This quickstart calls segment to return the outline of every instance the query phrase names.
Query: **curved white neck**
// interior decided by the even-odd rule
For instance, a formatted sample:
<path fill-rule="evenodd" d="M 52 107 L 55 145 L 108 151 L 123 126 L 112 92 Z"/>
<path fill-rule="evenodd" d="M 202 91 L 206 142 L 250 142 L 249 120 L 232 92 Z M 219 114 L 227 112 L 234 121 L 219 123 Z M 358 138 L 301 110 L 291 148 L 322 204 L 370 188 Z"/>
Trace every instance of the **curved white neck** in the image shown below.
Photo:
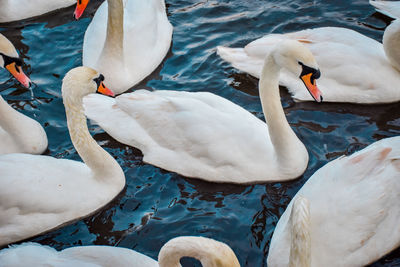
<path fill-rule="evenodd" d="M 308 200 L 300 196 L 297 196 L 293 203 L 292 208 L 290 219 L 291 227 L 291 243 L 289 263 L 289 267 L 311 267 L 311 253 L 310 218 L 310 211 L 309 204 Z"/>
<path fill-rule="evenodd" d="M 159 254 L 158 261 L 160 267 L 181 267 L 179 260 L 183 257 L 192 257 L 200 261 L 203 267 L 212 267 L 216 266 L 225 267 L 240 267 L 240 266 L 236 257 L 232 250 L 226 245 L 220 242 L 207 238 L 186 236 L 188 237 L 181 237 L 175 238 L 166 243 L 161 249 Z"/>
<path fill-rule="evenodd" d="M 123 53 L 124 31 L 124 27 L 123 23 L 124 19 L 124 11 L 123 0 L 108 0 L 108 16 L 107 31 L 106 40 L 103 49 L 102 54 L 106 57 L 110 57 L 118 59 L 119 61 L 123 61 Z"/>
<path fill-rule="evenodd" d="M 266 119 L 271 140 L 278 158 L 278 163 L 282 164 L 294 162 L 299 159 L 293 158 L 293 150 L 298 149 L 305 149 L 303 145 L 291 128 L 287 120 L 281 103 L 279 89 L 279 76 L 281 68 L 275 61 L 272 53 L 266 57 L 260 78 L 259 85 L 260 98 L 264 115 Z"/>
<path fill-rule="evenodd" d="M 106 182 L 111 184 L 120 185 L 120 183 L 124 183 L 124 175 L 121 168 L 114 158 L 98 145 L 89 132 L 87 125 L 87 120 L 84 114 L 82 99 L 76 99 L 70 98 L 64 96 L 63 98 L 67 119 L 67 123 L 73 145 L 84 162 L 93 171 L 95 179 L 106 179 L 102 182 Z"/>
<path fill-rule="evenodd" d="M 384 33 L 383 40 L 383 45 L 385 52 L 386 55 L 391 64 L 399 71 L 400 71 L 400 21 L 396 20 L 386 28 L 386 29 Z"/>
<path fill-rule="evenodd" d="M 10 137 L 14 139 L 16 144 L 21 145 L 21 151 L 25 150 L 24 149 L 24 145 L 30 137 L 30 133 L 28 129 L 24 129 L 24 125 L 31 125 L 32 119 L 29 118 L 15 110 L 0 96 L 0 127 L 8 133 Z"/>

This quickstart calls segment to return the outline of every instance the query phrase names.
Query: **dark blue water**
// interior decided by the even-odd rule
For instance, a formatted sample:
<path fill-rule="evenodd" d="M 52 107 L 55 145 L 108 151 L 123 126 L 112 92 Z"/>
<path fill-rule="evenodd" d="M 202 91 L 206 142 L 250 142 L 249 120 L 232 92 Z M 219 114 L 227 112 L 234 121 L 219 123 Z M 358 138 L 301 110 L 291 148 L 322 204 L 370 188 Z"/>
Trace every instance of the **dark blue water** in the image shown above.
<path fill-rule="evenodd" d="M 143 163 L 140 151 L 118 143 L 96 126 L 89 127 L 97 141 L 117 159 L 125 171 L 127 182 L 125 190 L 111 203 L 101 211 L 92 216 L 63 228 L 29 240 L 61 249 L 77 245 L 109 245 L 131 248 L 155 258 L 161 246 L 171 238 L 182 235 L 200 235 L 214 238 L 230 245 L 236 253 L 242 266 L 266 266 L 266 259 L 274 227 L 292 197 L 304 183 L 319 167 L 341 155 L 351 153 L 379 139 L 400 134 L 400 111 L 398 104 L 371 106 L 340 104 L 294 103 L 285 89 L 281 89 L 282 99 L 288 119 L 294 130 L 307 147 L 310 155 L 309 167 L 303 176 L 294 182 L 243 186 L 214 184 L 186 178 Z M 389 19 L 376 13 L 366 0 L 247 0 L 220 0 L 216 1 L 196 0 L 167 0 L 169 19 L 174 26 L 173 46 L 164 63 L 147 79 L 135 88 L 151 88 L 168 90 L 207 91 L 220 95 L 238 104 L 263 119 L 257 88 L 257 80 L 232 68 L 215 54 L 216 45 L 242 46 L 255 39 L 272 32 L 279 33 L 321 26 L 339 26 L 351 28 L 380 41 Z M 49 139 L 48 156 L 80 160 L 69 138 L 60 91 L 62 78 L 69 69 L 80 65 L 84 32 L 100 1 L 93 1 L 84 18 L 77 22 L 72 19 L 73 7 L 44 16 L 20 22 L 0 25 L 0 31 L 13 41 L 27 65 L 27 72 L 37 86 L 32 91 L 23 88 L 5 71 L 0 71 L 0 91 L 2 96 L 17 109 L 41 122 L 45 126 Z M 400 266 L 400 249 L 373 265 L 378 266 Z M 184 266 L 192 266 L 194 261 L 183 259 Z"/>

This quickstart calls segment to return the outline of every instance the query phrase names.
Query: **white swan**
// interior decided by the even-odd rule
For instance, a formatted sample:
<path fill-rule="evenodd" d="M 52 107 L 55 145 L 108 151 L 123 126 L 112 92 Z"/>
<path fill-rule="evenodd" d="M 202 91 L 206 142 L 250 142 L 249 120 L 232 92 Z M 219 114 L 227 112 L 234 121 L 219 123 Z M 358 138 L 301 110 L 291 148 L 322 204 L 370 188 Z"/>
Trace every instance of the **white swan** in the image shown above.
<path fill-rule="evenodd" d="M 400 101 L 400 91 L 396 85 L 400 85 L 400 42 L 398 37 L 400 33 L 400 22 L 395 21 L 386 29 L 383 40 L 383 44 L 349 29 L 336 27 L 328 27 L 311 29 L 285 34 L 270 34 L 252 42 L 243 48 L 234 48 L 218 47 L 218 54 L 225 60 L 231 63 L 235 67 L 256 77 L 260 77 L 263 59 L 275 45 L 283 40 L 298 40 L 307 46 L 314 55 L 320 66 L 323 76 L 318 83 L 325 101 L 333 102 L 374 103 L 386 103 Z M 283 72 L 280 77 L 280 84 L 286 86 L 295 99 L 303 101 L 313 100 L 302 88 L 302 83 L 295 78 L 292 74 Z"/>
<path fill-rule="evenodd" d="M 377 11 L 383 14 L 393 18 L 400 18 L 400 1 L 388 1 L 374 0 L 370 0 L 369 3 L 376 8 Z"/>
<path fill-rule="evenodd" d="M 260 96 L 267 124 L 239 106 L 219 96 L 205 92 L 194 93 L 177 91 L 155 91 L 139 90 L 132 93 L 120 95 L 115 99 L 93 95 L 84 98 L 85 114 L 96 122 L 109 134 L 122 143 L 139 148 L 144 154 L 144 161 L 165 169 L 176 172 L 188 177 L 200 178 L 212 182 L 247 183 L 295 179 L 306 170 L 308 159 L 307 150 L 288 124 L 280 100 L 278 82 L 280 69 L 285 68 L 304 81 L 308 89 L 318 102 L 323 100 L 314 82 L 319 76 L 317 64 L 309 50 L 298 42 L 288 41 L 281 43 L 266 59 L 260 83 Z"/>
<path fill-rule="evenodd" d="M 99 8 L 96 13 L 85 34 L 83 48 L 83 65 L 91 67 L 104 74 L 107 78 L 106 82 L 115 93 L 122 93 L 141 81 L 155 70 L 165 57 L 171 44 L 173 27 L 168 20 L 164 0 L 106 0 Z M 81 6 L 78 4 L 77 8 L 78 18 L 85 6 L 83 1 Z"/>
<path fill-rule="evenodd" d="M 272 267 L 295 266 L 365 266 L 379 259 L 400 245 L 400 193 L 400 136 L 381 140 L 350 156 L 343 156 L 329 163 L 320 169 L 306 182 L 293 199 L 280 219 L 275 229 L 271 242 L 268 259 L 268 266 Z"/>
<path fill-rule="evenodd" d="M 46 150 L 48 143 L 46 133 L 40 124 L 36 121 L 15 110 L 0 96 L 0 154 L 15 153 L 22 153 L 41 154 Z M 22 72 L 22 62 L 15 48 L 9 40 L 0 33 L 0 68 L 5 68 L 20 82 L 26 87 L 30 87 L 30 79 Z"/>
<path fill-rule="evenodd" d="M 158 262 L 147 256 L 130 249 L 106 246 L 85 246 L 68 248 L 59 252 L 52 248 L 34 243 L 27 243 L 0 251 L 0 267 L 51 266 L 57 267 L 66 266 L 83 266 L 122 267 L 128 266 L 135 267 L 176 267 L 180 266 L 179 260 L 183 257 L 193 257 L 197 259 L 201 262 L 203 267 L 241 267 L 235 254 L 229 246 L 221 242 L 216 241 L 212 239 L 202 237 L 182 236 L 170 240 L 161 248 L 158 259 Z"/>
<path fill-rule="evenodd" d="M 15 21 L 37 16 L 59 9 L 70 6 L 77 2 L 77 0 L 29 0 L 0 0 L 0 23 L 10 22 Z"/>
<path fill-rule="evenodd" d="M 113 93 L 102 84 L 102 75 L 91 69 L 84 67 L 79 67 L 68 72 L 63 81 L 62 92 L 67 118 L 68 127 L 72 141 L 78 153 L 85 163 L 71 160 L 57 159 L 52 157 L 26 154 L 12 154 L 0 155 L 0 246 L 28 238 L 60 226 L 71 221 L 91 214 L 111 201 L 123 188 L 125 184 L 125 179 L 123 171 L 113 157 L 111 156 L 98 145 L 89 133 L 82 105 L 82 97 L 97 90 L 106 94 Z"/>

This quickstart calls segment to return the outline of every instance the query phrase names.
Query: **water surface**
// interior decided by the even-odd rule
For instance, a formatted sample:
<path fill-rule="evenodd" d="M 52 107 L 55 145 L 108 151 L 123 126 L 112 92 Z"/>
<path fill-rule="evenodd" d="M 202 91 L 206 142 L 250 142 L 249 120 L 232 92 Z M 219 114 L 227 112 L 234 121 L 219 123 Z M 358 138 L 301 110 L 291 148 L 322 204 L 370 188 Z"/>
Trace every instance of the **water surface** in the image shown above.
<path fill-rule="evenodd" d="M 155 258 L 161 246 L 171 238 L 182 235 L 200 235 L 214 238 L 230 245 L 236 253 L 242 266 L 266 266 L 266 259 L 274 227 L 292 197 L 317 169 L 337 157 L 354 152 L 377 140 L 400 134 L 400 110 L 397 104 L 369 106 L 344 104 L 295 103 L 283 87 L 281 92 L 287 118 L 295 132 L 307 147 L 310 155 L 309 167 L 303 176 L 292 182 L 241 186 L 225 184 L 214 184 L 180 176 L 143 163 L 140 151 L 118 143 L 96 126 L 91 124 L 90 129 L 96 140 L 118 160 L 125 172 L 127 185 L 123 192 L 109 205 L 94 215 L 63 228 L 29 240 L 53 246 L 58 249 L 79 245 L 109 245 L 131 248 Z M 350 28 L 380 41 L 389 19 L 375 12 L 366 0 L 349 1 L 345 0 L 221 0 L 217 1 L 195 0 L 167 0 L 169 21 L 175 26 L 171 50 L 161 66 L 147 79 L 134 88 L 150 88 L 167 90 L 208 91 L 227 98 L 263 119 L 260 101 L 258 97 L 257 80 L 232 68 L 229 64 L 223 62 L 215 53 L 216 45 L 241 46 L 268 33 L 280 33 L 321 26 L 337 26 Z M 0 25 L 0 31 L 13 41 L 27 65 L 27 71 L 36 85 L 32 91 L 23 88 L 5 71 L 0 71 L 0 91 L 2 96 L 17 109 L 43 124 L 49 138 L 49 148 L 46 154 L 56 157 L 80 160 L 69 138 L 60 91 L 62 78 L 69 69 L 81 65 L 82 44 L 84 33 L 100 1 L 92 1 L 88 12 L 79 22 L 72 19 L 73 7 L 21 22 Z M 371 266 L 400 266 L 400 250 L 397 250 Z M 183 266 L 192 266 L 195 261 L 183 259 Z"/>

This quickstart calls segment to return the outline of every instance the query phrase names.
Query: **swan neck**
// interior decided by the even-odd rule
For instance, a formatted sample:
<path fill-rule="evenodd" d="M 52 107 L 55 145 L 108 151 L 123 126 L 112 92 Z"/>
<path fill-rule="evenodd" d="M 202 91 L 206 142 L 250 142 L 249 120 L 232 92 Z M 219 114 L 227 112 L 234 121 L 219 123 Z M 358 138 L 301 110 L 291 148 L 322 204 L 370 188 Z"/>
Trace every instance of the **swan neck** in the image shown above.
<path fill-rule="evenodd" d="M 118 179 L 123 178 L 123 172 L 121 168 L 114 158 L 98 145 L 89 132 L 87 125 L 87 120 L 84 114 L 82 99 L 75 99 L 64 97 L 64 102 L 67 119 L 67 123 L 72 142 L 79 155 L 85 163 L 92 171 L 97 179 L 103 178 L 101 177 L 107 178 L 107 182 L 112 182 L 113 179 Z M 118 182 L 124 182 L 122 180 Z"/>
<path fill-rule="evenodd" d="M 216 266 L 225 267 L 240 267 L 239 263 L 233 251 L 225 244 L 211 239 L 200 237 L 179 237 L 173 239 L 168 242 L 161 248 L 158 259 L 159 265 L 161 267 L 181 267 L 180 260 L 183 257 L 192 257 L 200 261 L 203 267 L 212 267 Z"/>
<path fill-rule="evenodd" d="M 1 128 L 8 133 L 10 137 L 14 140 L 16 144 L 21 144 L 21 149 L 23 149 L 23 144 L 25 144 L 26 140 L 30 138 L 30 135 L 26 129 L 21 130 L 21 125 L 24 125 L 23 121 L 24 122 L 31 120 L 24 115 L 15 110 L 0 96 L 0 128 Z"/>
<path fill-rule="evenodd" d="M 14 123 L 13 122 L 15 119 L 15 115 L 17 112 L 0 96 L 0 112 L 1 116 L 0 123 L 0 127 L 4 129 L 4 130 L 8 132 L 12 132 L 15 130 L 17 130 L 17 125 Z"/>
<path fill-rule="evenodd" d="M 310 220 L 310 211 L 309 204 L 308 200 L 298 195 L 294 201 L 292 208 L 290 219 L 291 229 L 291 243 L 289 263 L 289 267 L 311 267 L 311 249 Z"/>
<path fill-rule="evenodd" d="M 399 72 L 400 70 L 400 21 L 394 20 L 386 29 L 384 33 L 383 40 L 383 46 L 386 56 L 393 67 L 395 67 Z"/>
<path fill-rule="evenodd" d="M 108 0 L 108 15 L 107 30 L 107 34 L 105 44 L 103 50 L 103 54 L 105 54 L 117 58 L 121 60 L 123 59 L 123 52 L 124 30 L 123 32 L 124 27 L 123 23 L 124 19 L 124 11 L 123 0 Z"/>
<path fill-rule="evenodd" d="M 265 118 L 268 125 L 268 128 L 271 140 L 279 159 L 283 161 L 285 160 L 290 162 L 289 158 L 295 146 L 301 143 L 291 128 L 287 120 L 281 103 L 279 89 L 279 77 L 281 68 L 275 61 L 273 53 L 272 53 L 266 57 L 260 78 L 259 85 L 259 90 L 262 107 Z"/>

